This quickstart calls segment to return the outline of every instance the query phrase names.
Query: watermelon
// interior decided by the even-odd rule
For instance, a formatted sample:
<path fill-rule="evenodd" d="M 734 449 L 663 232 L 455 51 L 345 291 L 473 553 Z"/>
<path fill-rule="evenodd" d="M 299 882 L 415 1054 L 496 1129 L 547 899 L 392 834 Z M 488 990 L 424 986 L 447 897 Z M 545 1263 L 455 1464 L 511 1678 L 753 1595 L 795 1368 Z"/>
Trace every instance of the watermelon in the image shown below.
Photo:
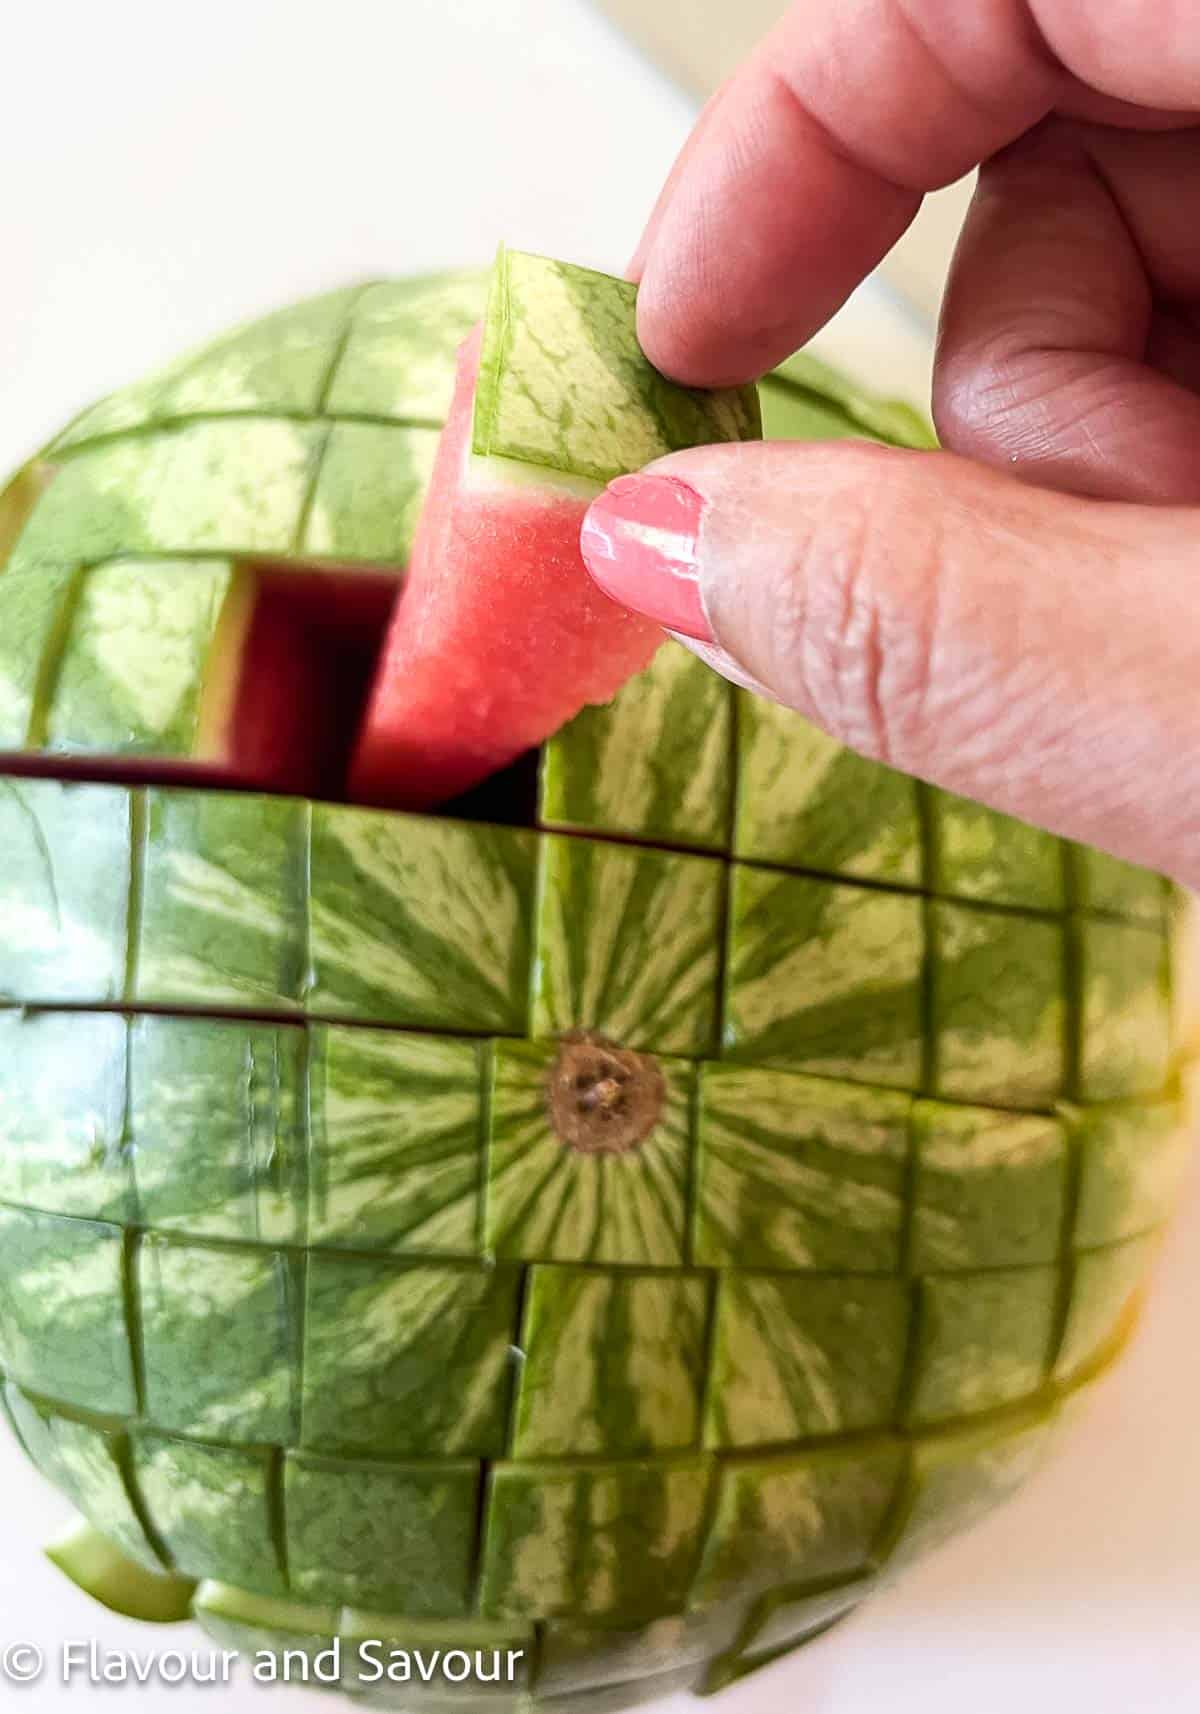
<path fill-rule="evenodd" d="M 482 276 L 471 272 L 428 280 L 381 282 L 334 292 L 236 331 L 160 375 L 83 413 L 12 481 L 0 501 L 0 766 L 95 773 L 105 757 L 121 757 L 121 773 L 334 794 L 342 790 L 356 723 L 412 542 L 450 400 L 454 351 L 483 311 Z"/>
<path fill-rule="evenodd" d="M 636 289 L 627 282 L 546 259 L 501 250 L 494 271 L 483 330 L 461 351 L 457 385 L 413 559 L 361 735 L 350 782 L 354 799 L 421 808 L 464 791 L 548 737 L 588 703 L 604 703 L 647 661 L 663 637 L 657 626 L 609 602 L 586 575 L 578 542 L 584 512 L 607 480 L 681 446 L 757 436 L 761 421 L 755 388 L 705 394 L 669 385 L 641 356 L 635 329 Z"/>
<path fill-rule="evenodd" d="M 453 351 L 480 311 L 481 286 L 461 276 L 332 295 L 279 316 L 90 411 L 9 486 L 1 510 L 0 683 L 8 752 L 0 787 L 0 1408 L 29 1458 L 83 1518 L 54 1560 L 102 1602 L 163 1623 L 187 1611 L 224 1646 L 318 1664 L 338 1642 L 341 1686 L 369 1706 L 453 1714 L 603 1714 L 683 1688 L 714 1691 L 820 1635 L 925 1552 L 1014 1492 L 1127 1338 L 1187 1161 L 1180 897 L 1165 881 L 854 756 L 795 715 L 732 687 L 671 641 L 605 703 L 586 706 L 539 745 L 536 780 L 510 770 L 450 814 L 407 813 L 250 781 L 240 715 L 222 752 L 200 754 L 197 708 L 253 680 L 261 642 L 194 598 L 193 565 L 230 567 L 270 639 L 308 624 L 318 667 L 366 655 L 344 703 L 323 703 L 344 767 L 357 736 L 411 746 L 387 666 L 407 641 L 402 597 L 377 699 L 361 723 L 382 630 L 375 579 L 395 577 L 407 552 L 393 504 L 408 447 L 451 409 Z M 920 441 L 927 430 L 803 360 L 763 388 L 777 426 Z M 275 448 L 315 426 L 334 465 L 303 468 L 320 503 L 283 504 Z M 158 601 L 87 605 L 89 567 L 153 570 Z M 179 445 L 220 420 L 238 433 L 182 482 Z M 426 611 L 448 626 L 471 617 L 430 568 Z M 371 1678 L 373 1646 L 429 1671 Z M 263 695 L 266 739 L 291 716 Z M 135 694 L 162 667 L 158 702 Z"/>

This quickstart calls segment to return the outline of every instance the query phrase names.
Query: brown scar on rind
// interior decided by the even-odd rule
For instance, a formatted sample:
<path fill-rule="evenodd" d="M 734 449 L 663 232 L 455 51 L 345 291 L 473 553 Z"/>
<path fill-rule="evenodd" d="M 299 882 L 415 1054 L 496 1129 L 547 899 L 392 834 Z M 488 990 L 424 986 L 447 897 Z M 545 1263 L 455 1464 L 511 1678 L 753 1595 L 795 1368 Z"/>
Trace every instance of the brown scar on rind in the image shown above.
<path fill-rule="evenodd" d="M 547 1109 L 554 1133 L 563 1146 L 581 1155 L 624 1155 L 640 1147 L 652 1134 L 662 1114 L 665 1092 L 662 1070 L 653 1056 L 623 1048 L 594 1031 L 570 1031 L 560 1039 L 557 1054 L 547 1076 Z"/>

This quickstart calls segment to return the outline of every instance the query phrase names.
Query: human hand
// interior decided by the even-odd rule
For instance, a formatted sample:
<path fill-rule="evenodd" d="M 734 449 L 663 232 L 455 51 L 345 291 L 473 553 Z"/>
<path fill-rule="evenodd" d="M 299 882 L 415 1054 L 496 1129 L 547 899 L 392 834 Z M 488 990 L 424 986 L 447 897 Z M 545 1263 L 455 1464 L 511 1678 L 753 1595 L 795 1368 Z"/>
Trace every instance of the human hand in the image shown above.
<path fill-rule="evenodd" d="M 900 236 L 927 192 L 983 165 L 948 287 L 937 357 L 933 408 L 946 453 L 913 453 L 850 442 L 724 446 L 675 454 L 611 488 L 588 513 L 583 551 L 601 588 L 683 633 L 723 672 L 797 708 L 855 749 L 1051 829 L 1200 884 L 1200 326 L 1200 34 L 1184 0 L 799 0 L 704 112 L 662 194 L 635 259 L 641 341 L 668 374 L 696 386 L 736 383 L 763 372 L 815 332 Z"/>

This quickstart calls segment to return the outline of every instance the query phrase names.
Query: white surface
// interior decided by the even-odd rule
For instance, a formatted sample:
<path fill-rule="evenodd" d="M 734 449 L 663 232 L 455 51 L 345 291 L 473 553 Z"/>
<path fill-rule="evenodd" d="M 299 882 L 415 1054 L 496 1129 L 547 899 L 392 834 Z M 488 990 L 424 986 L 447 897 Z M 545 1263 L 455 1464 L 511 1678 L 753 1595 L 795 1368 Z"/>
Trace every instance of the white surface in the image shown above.
<path fill-rule="evenodd" d="M 84 402 L 232 321 L 345 279 L 486 258 L 499 238 L 619 270 L 691 117 L 684 101 L 579 0 L 237 0 L 182 6 L 134 0 L 24 7 L 5 20 L 5 89 L 0 111 L 6 241 L 0 275 L 0 466 L 13 464 Z M 1058 1461 L 999 1518 L 929 1562 L 892 1593 L 801 1655 L 727 1693 L 716 1706 L 732 1714 L 1059 1714 L 1154 1714 L 1194 1707 L 1200 1662 L 1196 1622 L 1200 1567 L 1200 1369 L 1195 1356 L 1200 1306 L 1200 1200 L 1178 1231 L 1139 1345 Z M 105 1615 L 70 1588 L 37 1554 L 66 1511 L 0 1438 L 0 1487 L 7 1513 L 0 1539 L 0 1645 L 28 1639 L 53 1655 L 65 1638 L 97 1638 L 110 1647 L 175 1646 L 179 1631 L 157 1632 Z M 928 348 L 891 300 L 869 292 L 844 317 L 829 346 L 898 392 L 923 385 Z M 329 1709 L 329 1699 L 295 1689 L 269 1704 L 270 1691 L 241 1683 L 233 1691 L 180 1687 L 168 1693 L 178 1714 L 220 1705 L 232 1714 Z M 22 1692 L 0 1691 L 7 1705 L 58 1709 L 97 1699 L 167 1694 L 58 1685 L 50 1677 Z M 662 1714 L 698 1707 L 677 1697 Z"/>

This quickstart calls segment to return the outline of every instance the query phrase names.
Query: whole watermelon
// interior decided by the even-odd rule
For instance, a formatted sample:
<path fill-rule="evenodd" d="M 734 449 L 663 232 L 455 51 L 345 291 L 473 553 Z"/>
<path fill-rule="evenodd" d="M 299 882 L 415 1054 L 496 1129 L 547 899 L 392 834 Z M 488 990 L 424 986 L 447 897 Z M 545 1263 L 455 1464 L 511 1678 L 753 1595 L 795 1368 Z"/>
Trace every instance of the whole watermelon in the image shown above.
<path fill-rule="evenodd" d="M 804 1641 L 1022 1481 L 1068 1400 L 1119 1351 L 1184 1162 L 1169 965 L 1178 902 L 1163 881 L 856 758 L 792 714 L 733 690 L 673 643 L 607 707 L 586 711 L 522 768 L 444 817 L 404 816 L 333 802 L 340 757 L 312 740 L 345 719 L 406 556 L 450 389 L 454 347 L 482 308 L 481 277 L 460 275 L 337 292 L 266 319 L 84 414 L 0 498 L 0 1346 L 6 1412 L 27 1454 L 88 1520 L 56 1557 L 103 1601 L 148 1618 L 194 1616 L 229 1646 L 313 1664 L 377 1706 L 427 1710 L 615 1710 L 684 1686 L 711 1691 Z M 763 387 L 769 432 L 925 441 L 920 421 L 801 356 Z M 225 790 L 231 780 L 288 786 L 292 796 Z"/>

